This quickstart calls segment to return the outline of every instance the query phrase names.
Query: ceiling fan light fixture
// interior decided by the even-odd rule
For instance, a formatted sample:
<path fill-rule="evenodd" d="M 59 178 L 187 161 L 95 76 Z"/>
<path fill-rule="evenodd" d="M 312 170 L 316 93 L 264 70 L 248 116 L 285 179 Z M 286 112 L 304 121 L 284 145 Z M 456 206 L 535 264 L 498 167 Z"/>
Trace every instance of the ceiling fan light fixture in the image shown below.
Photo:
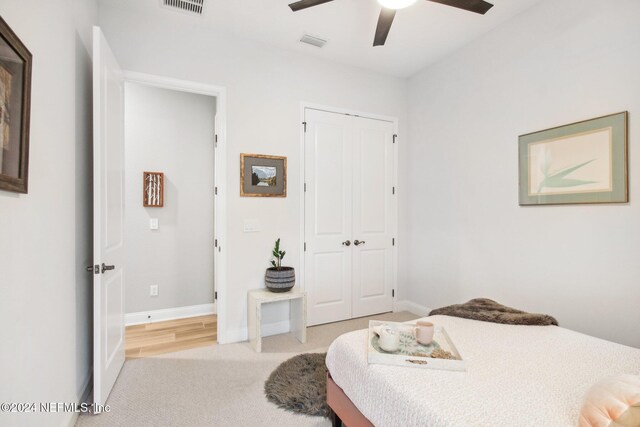
<path fill-rule="evenodd" d="M 402 9 L 408 7 L 412 5 L 417 1 L 415 0 L 378 0 L 378 3 L 383 7 L 389 9 L 397 10 Z"/>

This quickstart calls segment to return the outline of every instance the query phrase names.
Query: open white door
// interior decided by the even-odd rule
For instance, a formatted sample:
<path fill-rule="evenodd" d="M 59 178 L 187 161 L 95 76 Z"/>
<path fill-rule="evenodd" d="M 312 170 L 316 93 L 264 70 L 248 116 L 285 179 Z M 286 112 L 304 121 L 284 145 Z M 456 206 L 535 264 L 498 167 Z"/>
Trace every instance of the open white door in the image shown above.
<path fill-rule="evenodd" d="M 93 153 L 94 157 L 94 338 L 94 404 L 104 405 L 125 361 L 124 318 L 124 275 L 123 271 L 124 251 L 123 229 L 124 211 L 124 84 L 122 72 L 100 29 L 94 26 L 93 39 L 93 115 L 94 137 Z"/>

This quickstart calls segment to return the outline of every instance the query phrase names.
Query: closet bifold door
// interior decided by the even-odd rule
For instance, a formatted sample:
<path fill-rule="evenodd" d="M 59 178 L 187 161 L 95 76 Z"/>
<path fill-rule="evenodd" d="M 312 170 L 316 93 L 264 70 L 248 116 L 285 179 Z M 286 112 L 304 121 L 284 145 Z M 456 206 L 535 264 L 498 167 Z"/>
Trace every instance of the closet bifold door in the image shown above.
<path fill-rule="evenodd" d="M 353 253 L 352 220 L 353 126 L 350 116 L 307 109 L 304 114 L 307 125 L 305 136 L 305 240 L 306 244 L 305 261 L 305 287 L 307 295 L 308 326 L 352 318 L 352 259 Z"/>
<path fill-rule="evenodd" d="M 352 317 L 359 317 L 392 311 L 393 307 L 392 289 L 393 285 L 393 248 L 392 241 L 394 230 L 394 158 L 393 141 L 394 127 L 392 122 L 356 117 L 352 117 L 354 130 L 353 145 L 353 161 L 352 165 L 353 175 L 353 206 L 352 235 L 354 240 L 352 266 Z"/>

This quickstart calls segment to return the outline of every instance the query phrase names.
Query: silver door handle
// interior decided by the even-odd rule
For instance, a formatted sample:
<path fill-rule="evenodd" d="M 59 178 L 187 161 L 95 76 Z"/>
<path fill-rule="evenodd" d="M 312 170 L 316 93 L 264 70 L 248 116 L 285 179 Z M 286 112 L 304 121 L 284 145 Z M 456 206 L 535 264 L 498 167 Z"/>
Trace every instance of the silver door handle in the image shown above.
<path fill-rule="evenodd" d="M 351 245 L 351 241 L 349 240 L 345 240 L 347 241 L 342 242 L 342 245 L 349 247 Z"/>
<path fill-rule="evenodd" d="M 107 265 L 104 263 L 102 263 L 102 272 L 104 275 L 105 271 L 115 270 L 115 265 Z"/>
<path fill-rule="evenodd" d="M 353 242 L 355 246 L 357 246 L 365 244 L 365 241 L 354 240 L 356 241 Z"/>

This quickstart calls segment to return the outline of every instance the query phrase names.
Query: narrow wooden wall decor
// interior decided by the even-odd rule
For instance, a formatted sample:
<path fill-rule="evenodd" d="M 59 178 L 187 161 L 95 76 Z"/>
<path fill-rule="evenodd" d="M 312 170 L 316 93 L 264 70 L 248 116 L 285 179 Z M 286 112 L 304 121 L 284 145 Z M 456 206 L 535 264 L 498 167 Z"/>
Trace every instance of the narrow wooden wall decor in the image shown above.
<path fill-rule="evenodd" d="M 143 207 L 163 207 L 164 203 L 164 174 L 161 172 L 143 172 Z"/>

